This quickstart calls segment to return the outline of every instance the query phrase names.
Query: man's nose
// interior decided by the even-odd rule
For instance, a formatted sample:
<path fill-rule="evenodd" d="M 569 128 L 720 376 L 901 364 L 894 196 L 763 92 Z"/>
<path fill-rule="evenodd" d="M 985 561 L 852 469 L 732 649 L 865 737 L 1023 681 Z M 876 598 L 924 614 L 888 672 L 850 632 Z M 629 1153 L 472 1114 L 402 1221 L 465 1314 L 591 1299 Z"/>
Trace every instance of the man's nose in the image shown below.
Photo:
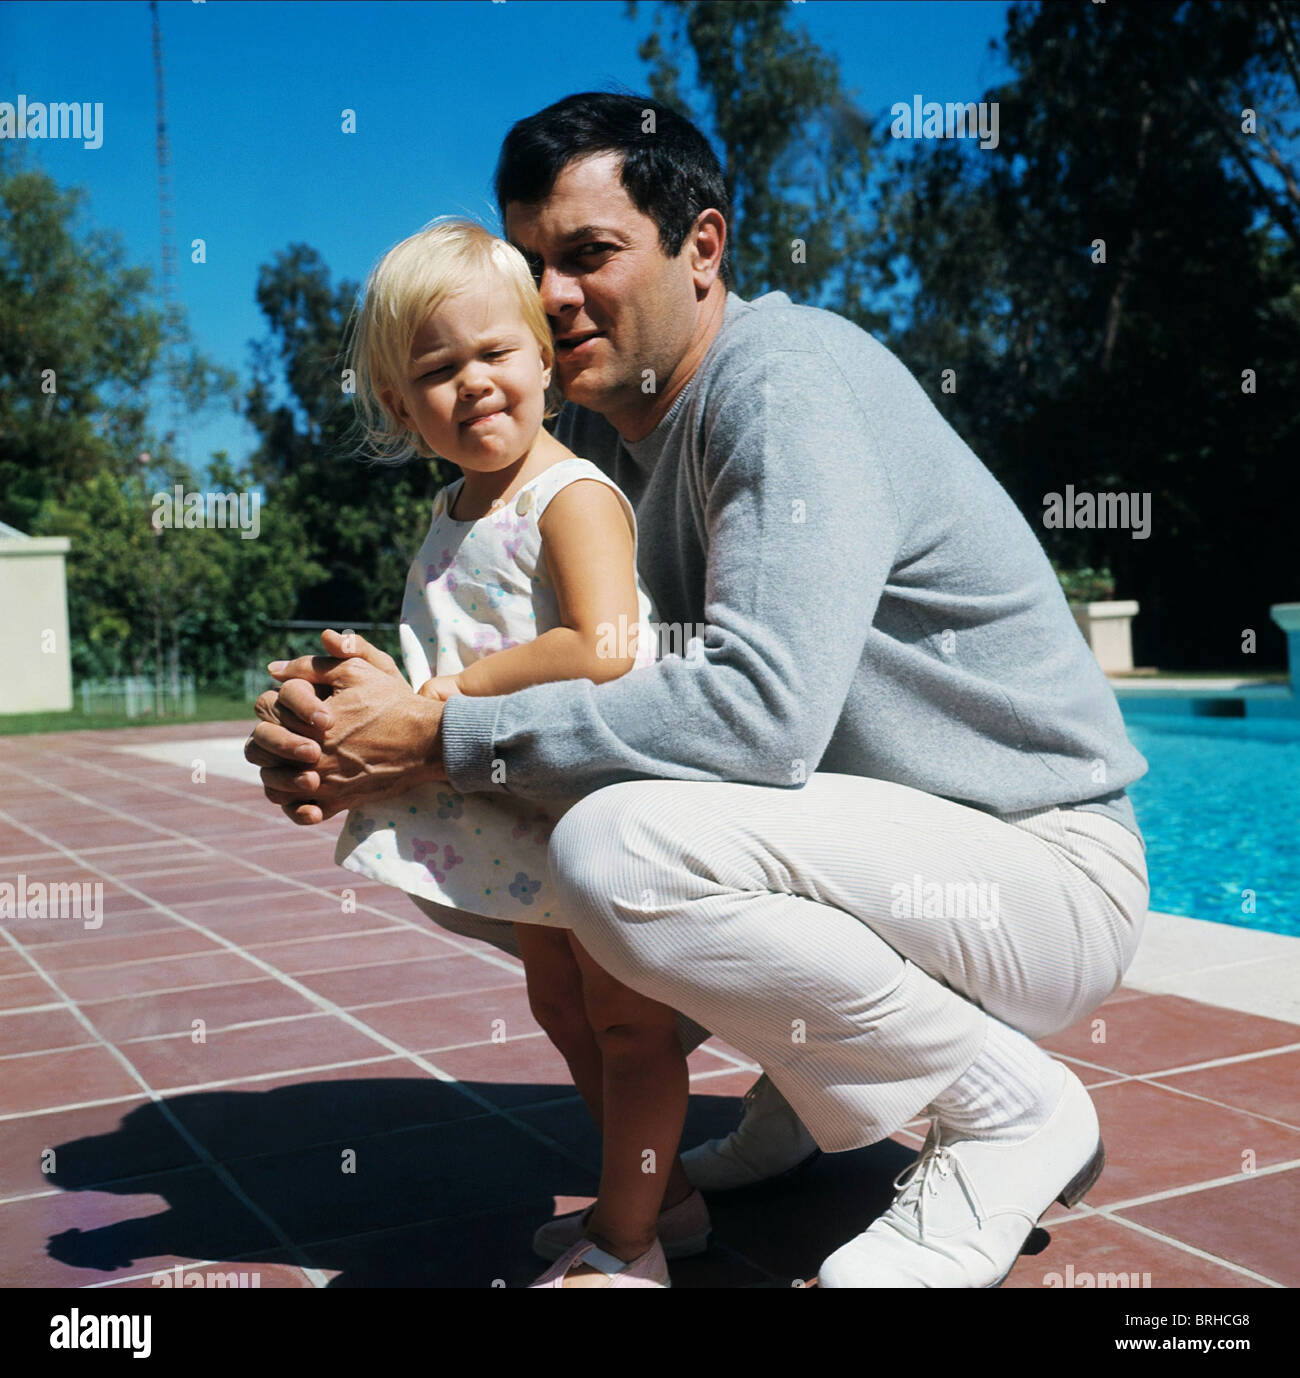
<path fill-rule="evenodd" d="M 559 317 L 564 310 L 581 305 L 583 297 L 575 278 L 547 265 L 543 270 L 539 286 L 539 292 L 546 315 L 553 317 Z"/>

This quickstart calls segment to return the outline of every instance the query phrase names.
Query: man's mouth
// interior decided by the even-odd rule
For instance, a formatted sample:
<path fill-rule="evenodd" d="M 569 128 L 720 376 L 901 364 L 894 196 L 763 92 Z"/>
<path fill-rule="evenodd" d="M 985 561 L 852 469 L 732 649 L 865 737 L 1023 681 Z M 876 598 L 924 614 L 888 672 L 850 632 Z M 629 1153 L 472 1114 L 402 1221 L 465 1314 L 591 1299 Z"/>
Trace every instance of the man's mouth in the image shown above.
<path fill-rule="evenodd" d="M 604 332 L 598 331 L 577 332 L 571 335 L 556 339 L 556 349 L 558 357 L 572 357 L 579 356 L 584 352 L 590 341 L 604 336 Z"/>

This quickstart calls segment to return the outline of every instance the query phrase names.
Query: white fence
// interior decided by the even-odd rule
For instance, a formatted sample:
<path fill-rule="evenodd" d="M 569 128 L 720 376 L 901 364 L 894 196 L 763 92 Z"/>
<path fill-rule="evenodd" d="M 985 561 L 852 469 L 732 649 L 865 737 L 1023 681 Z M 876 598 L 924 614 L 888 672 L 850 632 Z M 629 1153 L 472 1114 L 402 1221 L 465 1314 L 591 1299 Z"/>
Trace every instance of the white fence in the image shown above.
<path fill-rule="evenodd" d="M 149 677 L 142 676 L 80 681 L 77 689 L 83 714 L 113 714 L 134 718 L 144 716 L 192 716 L 195 711 L 195 683 L 192 675 L 168 675 L 161 683 Z"/>

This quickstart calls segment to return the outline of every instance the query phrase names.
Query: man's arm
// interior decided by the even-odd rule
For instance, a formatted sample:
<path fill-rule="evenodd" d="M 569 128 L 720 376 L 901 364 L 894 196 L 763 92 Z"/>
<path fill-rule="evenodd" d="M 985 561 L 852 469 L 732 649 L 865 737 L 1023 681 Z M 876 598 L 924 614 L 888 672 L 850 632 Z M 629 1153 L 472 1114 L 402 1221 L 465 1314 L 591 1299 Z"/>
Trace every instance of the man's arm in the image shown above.
<path fill-rule="evenodd" d="M 503 789 L 530 797 L 563 797 L 634 778 L 725 780 L 790 786 L 813 772 L 836 728 L 900 540 L 900 518 L 871 429 L 833 359 L 816 344 L 768 355 L 733 370 L 707 403 L 702 429 L 709 446 L 698 476 L 708 547 L 705 598 L 707 630 L 701 655 L 668 658 L 609 684 L 545 684 L 502 698 L 454 698 L 446 704 L 442 727 L 444 761 L 450 781 L 461 791 Z"/>
<path fill-rule="evenodd" d="M 373 748 L 399 772 L 404 751 L 412 782 L 439 759 L 446 777 L 461 792 L 504 790 L 528 797 L 567 797 L 631 778 L 721 780 L 791 786 L 814 771 L 837 725 L 900 541 L 900 516 L 872 430 L 833 356 L 814 342 L 737 365 L 708 401 L 702 429 L 709 446 L 698 476 L 708 547 L 704 612 L 707 625 L 702 654 L 670 657 L 607 684 L 578 680 L 544 684 L 505 696 L 425 701 L 440 714 L 436 727 L 375 723 L 366 704 L 339 692 L 328 703 L 323 784 L 311 769 L 297 773 L 310 784 L 276 801 L 318 797 L 321 802 L 289 816 L 311 822 L 365 796 L 365 780 L 354 772 L 339 804 L 332 744 L 364 761 Z M 281 703 L 307 712 L 308 684 L 281 690 Z M 248 758 L 268 767 L 290 753 L 282 748 Z M 281 675 L 315 674 L 305 662 L 293 662 Z M 354 720 L 365 734 L 352 743 Z"/>

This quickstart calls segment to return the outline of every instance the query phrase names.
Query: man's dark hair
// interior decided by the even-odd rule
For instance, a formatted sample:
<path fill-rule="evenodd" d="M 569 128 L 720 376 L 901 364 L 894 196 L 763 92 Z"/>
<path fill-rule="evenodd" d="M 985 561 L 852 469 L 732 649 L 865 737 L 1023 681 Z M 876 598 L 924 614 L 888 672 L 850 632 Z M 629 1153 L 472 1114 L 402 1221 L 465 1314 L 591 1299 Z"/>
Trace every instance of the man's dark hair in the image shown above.
<path fill-rule="evenodd" d="M 514 124 L 505 137 L 495 173 L 494 188 L 503 223 L 508 202 L 535 204 L 548 197 L 560 172 L 573 160 L 610 152 L 622 156 L 621 182 L 635 206 L 657 224 L 662 252 L 674 258 L 702 210 L 716 208 L 730 225 L 731 207 L 721 167 L 707 139 L 692 123 L 667 106 L 646 96 L 588 91 L 569 96 Z M 724 285 L 730 282 L 730 246 L 725 244 L 719 272 Z"/>

